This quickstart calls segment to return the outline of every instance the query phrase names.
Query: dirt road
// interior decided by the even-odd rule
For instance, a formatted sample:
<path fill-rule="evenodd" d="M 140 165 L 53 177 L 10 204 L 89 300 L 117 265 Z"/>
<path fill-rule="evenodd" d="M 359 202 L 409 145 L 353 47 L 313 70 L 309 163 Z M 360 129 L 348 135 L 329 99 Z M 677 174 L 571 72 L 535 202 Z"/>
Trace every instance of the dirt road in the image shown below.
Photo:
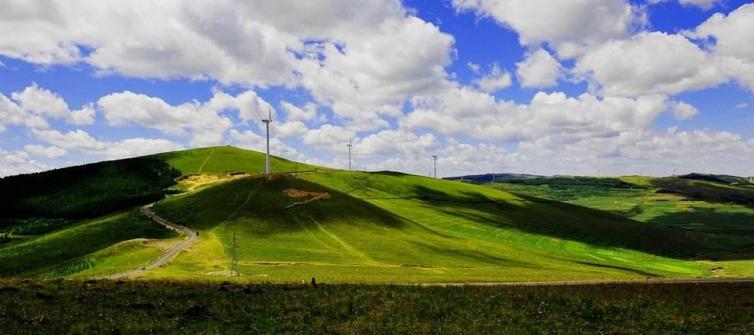
<path fill-rule="evenodd" d="M 161 266 L 167 263 L 175 257 L 180 252 L 186 249 L 195 243 L 198 239 L 198 232 L 192 230 L 184 226 L 179 225 L 172 222 L 159 216 L 152 211 L 152 207 L 154 203 L 143 206 L 140 210 L 142 214 L 159 224 L 184 236 L 184 240 L 176 244 L 166 251 L 161 257 L 149 264 L 139 269 L 103 277 L 103 279 L 120 279 L 136 277 L 147 271 Z"/>

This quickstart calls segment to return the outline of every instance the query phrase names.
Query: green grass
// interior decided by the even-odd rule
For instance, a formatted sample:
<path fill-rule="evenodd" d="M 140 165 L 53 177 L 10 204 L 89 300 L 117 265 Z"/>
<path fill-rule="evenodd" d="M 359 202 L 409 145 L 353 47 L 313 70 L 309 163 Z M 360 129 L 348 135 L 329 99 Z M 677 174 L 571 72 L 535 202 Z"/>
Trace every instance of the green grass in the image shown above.
<path fill-rule="evenodd" d="M 151 281 L 108 282 L 58 281 L 40 282 L 0 280 L 0 318 L 3 322 L 3 331 L 11 334 L 156 333 L 292 334 L 600 334 L 749 334 L 754 332 L 754 286 L 750 283 L 726 284 L 676 284 L 521 287 L 445 287 L 322 285 L 315 289 L 305 285 L 241 285 L 214 283 Z"/>
<path fill-rule="evenodd" d="M 741 206 L 687 199 L 657 192 L 656 180 L 644 177 L 608 178 L 567 178 L 529 179 L 512 184 L 497 184 L 497 188 L 388 172 L 376 173 L 352 172 L 318 168 L 273 157 L 272 171 L 309 171 L 295 176 L 255 177 L 264 167 L 264 154 L 231 147 L 212 147 L 154 155 L 143 159 L 168 166 L 165 170 L 198 177 L 172 187 L 185 193 L 171 195 L 155 207 L 161 216 L 201 231 L 199 242 L 178 256 L 166 266 L 146 273 L 147 278 L 234 280 L 260 282 L 298 282 L 316 277 L 331 283 L 358 283 L 484 282 L 605 279 L 631 279 L 647 277 L 698 277 L 748 275 L 746 260 L 752 259 L 751 209 Z M 129 241 L 138 238 L 168 238 L 160 226 L 132 212 L 72 224 L 53 218 L 11 220 L 7 227 L 37 234 L 5 238 L 0 246 L 0 275 L 82 278 L 135 269 L 157 257 L 167 245 Z M 286 189 L 325 193 L 331 197 L 288 208 L 296 200 L 284 194 Z M 229 277 L 233 254 L 238 261 L 240 277 Z M 228 173 L 244 172 L 253 176 L 228 178 Z"/>
<path fill-rule="evenodd" d="M 12 276 L 41 274 L 47 269 L 68 261 L 93 253 L 119 242 L 139 238 L 166 238 L 174 234 L 151 221 L 143 217 L 136 211 L 115 214 L 100 218 L 84 221 L 67 228 L 0 247 L 0 275 L 7 276 Z"/>
<path fill-rule="evenodd" d="M 669 242 L 676 246 L 689 245 L 682 235 L 585 208 L 521 197 L 479 186 L 399 174 L 333 171 L 325 173 L 302 174 L 299 178 L 278 177 L 271 181 L 260 178 L 247 178 L 208 188 L 192 194 L 170 198 L 155 207 L 160 215 L 201 231 L 199 244 L 166 266 L 146 276 L 154 278 L 183 278 L 226 279 L 230 264 L 232 239 L 236 237 L 240 272 L 245 281 L 294 282 L 316 277 L 331 282 L 405 283 L 410 282 L 474 282 L 636 278 L 647 276 L 706 276 L 708 272 L 704 265 L 695 262 L 658 256 L 651 253 L 683 254 L 688 248 L 666 248 Z M 331 198 L 285 209 L 293 200 L 282 193 L 284 189 L 331 193 Z"/>
<path fill-rule="evenodd" d="M 753 263 L 746 261 L 754 258 L 754 212 L 753 208 L 734 203 L 726 203 L 721 200 L 733 194 L 739 194 L 741 187 L 703 181 L 670 178 L 622 177 L 624 181 L 635 183 L 644 188 L 634 190 L 602 188 L 597 188 L 587 185 L 565 189 L 552 188 L 548 185 L 526 185 L 501 183 L 488 186 L 513 192 L 562 201 L 610 212 L 652 225 L 683 232 L 689 239 L 702 242 L 707 248 L 704 258 L 722 261 L 716 264 L 716 275 L 751 276 L 753 272 L 746 268 Z M 702 185 L 698 191 L 692 187 Z M 688 198 L 695 193 L 696 197 Z"/>
<path fill-rule="evenodd" d="M 139 239 L 135 239 L 118 243 L 106 248 L 84 256 L 66 262 L 44 272 L 40 277 L 45 279 L 62 278 L 67 278 L 72 279 L 81 278 L 98 277 L 127 272 L 139 268 L 150 263 L 162 255 L 165 249 L 158 245 L 167 242 L 157 242 L 153 240 Z M 174 243 L 170 239 L 167 243 Z"/>
<path fill-rule="evenodd" d="M 180 171 L 183 175 L 202 174 L 223 174 L 231 172 L 244 172 L 250 174 L 257 174 L 264 173 L 265 165 L 265 155 L 262 153 L 229 146 L 219 146 L 164 153 L 153 156 L 167 163 Z M 306 164 L 299 163 L 275 156 L 271 156 L 270 164 L 272 172 L 288 172 L 312 170 L 316 168 L 323 169 Z"/>

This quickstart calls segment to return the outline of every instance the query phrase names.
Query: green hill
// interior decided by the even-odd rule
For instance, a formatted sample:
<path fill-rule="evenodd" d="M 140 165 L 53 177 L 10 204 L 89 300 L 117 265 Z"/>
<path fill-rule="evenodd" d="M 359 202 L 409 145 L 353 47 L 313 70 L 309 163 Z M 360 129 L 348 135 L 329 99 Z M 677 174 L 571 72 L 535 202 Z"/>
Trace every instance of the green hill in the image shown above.
<path fill-rule="evenodd" d="M 259 176 L 264 167 L 264 154 L 231 147 L 210 147 L 88 165 L 25 176 L 9 177 L 1 180 L 8 185 L 22 185 L 18 180 L 47 181 L 53 184 L 22 195 L 21 199 L 50 197 L 73 209 L 64 211 L 33 202 L 0 223 L 1 230 L 17 232 L 15 238 L 0 244 L 0 274 L 45 277 L 88 277 L 138 268 L 160 253 L 165 244 L 155 242 L 172 235 L 156 224 L 133 215 L 99 216 L 133 208 L 161 199 L 154 209 L 160 216 L 199 231 L 199 241 L 163 267 L 145 272 L 145 278 L 164 278 L 282 282 L 308 280 L 312 277 L 328 282 L 473 282 L 642 278 L 648 276 L 704 277 L 713 275 L 711 258 L 719 252 L 720 244 L 709 245 L 699 236 L 673 226 L 635 221 L 615 213 L 503 191 L 479 185 L 388 172 L 370 173 L 327 169 L 276 158 L 272 159 L 273 178 Z M 136 193 L 116 182 L 119 178 L 152 185 Z M 111 206 L 89 214 L 85 209 L 98 204 L 91 199 L 106 199 Z M 623 192 L 634 191 L 626 182 L 598 182 L 602 185 L 619 185 Z M 76 178 L 53 178 L 55 174 L 80 176 Z"/>

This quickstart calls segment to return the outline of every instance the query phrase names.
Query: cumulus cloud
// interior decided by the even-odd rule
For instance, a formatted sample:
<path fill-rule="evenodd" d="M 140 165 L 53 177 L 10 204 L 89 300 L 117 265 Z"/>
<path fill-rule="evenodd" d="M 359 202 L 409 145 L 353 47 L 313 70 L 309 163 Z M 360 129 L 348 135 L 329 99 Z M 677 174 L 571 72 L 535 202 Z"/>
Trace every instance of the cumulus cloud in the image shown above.
<path fill-rule="evenodd" d="M 450 65 L 453 37 L 443 33 L 434 25 L 409 14 L 399 0 L 369 0 L 365 1 L 329 0 L 308 4 L 290 0 L 272 2 L 261 0 L 239 2 L 231 0 L 175 2 L 130 1 L 125 3 L 115 1 L 51 0 L 43 4 L 18 1 L 6 3 L 0 16 L 0 34 L 6 37 L 0 43 L 0 54 L 41 65 L 87 63 L 100 73 L 163 79 L 172 78 L 215 79 L 224 84 L 239 84 L 264 87 L 269 86 L 306 87 L 319 102 L 331 106 L 336 115 L 364 126 L 385 111 L 394 112 L 396 106 L 412 94 L 433 92 L 447 85 L 445 66 Z"/>
<path fill-rule="evenodd" d="M 511 75 L 507 71 L 501 70 L 497 64 L 494 64 L 488 73 L 474 81 L 474 85 L 482 91 L 489 93 L 493 93 L 509 87 L 512 83 Z"/>
<path fill-rule="evenodd" d="M 222 116 L 222 112 L 231 110 L 237 112 L 240 119 L 244 121 L 251 121 L 261 126 L 261 119 L 267 117 L 267 110 L 274 111 L 268 103 L 262 99 L 253 91 L 246 91 L 235 96 L 222 92 L 216 91 L 211 99 L 203 103 L 195 101 L 178 105 L 171 105 L 159 98 L 135 93 L 128 91 L 110 94 L 99 99 L 97 105 L 102 111 L 109 125 L 116 126 L 122 126 L 132 124 L 155 129 L 169 135 L 186 137 L 190 136 L 192 145 L 197 146 L 215 145 L 223 143 L 223 138 L 226 131 L 232 127 L 233 123 L 228 117 Z"/>
<path fill-rule="evenodd" d="M 9 150 L 0 148 L 0 177 L 4 176 L 35 172 L 49 168 L 48 166 L 31 159 L 27 153 L 23 151 Z"/>
<path fill-rule="evenodd" d="M 33 155 L 40 156 L 48 158 L 54 158 L 64 156 L 67 152 L 66 150 L 58 147 L 52 146 L 30 145 L 25 145 L 24 148 L 27 152 Z"/>
<path fill-rule="evenodd" d="M 164 139 L 131 138 L 115 141 L 98 140 L 93 137 L 86 131 L 78 129 L 67 132 L 61 132 L 57 130 L 35 130 L 31 132 L 37 139 L 53 146 L 67 150 L 74 150 L 102 157 L 108 159 L 124 158 L 151 154 L 182 149 L 183 146 Z"/>
<path fill-rule="evenodd" d="M 516 31 L 522 45 L 531 46 L 547 43 L 557 50 L 559 56 L 568 58 L 578 55 L 591 46 L 600 44 L 608 40 L 626 36 L 640 22 L 641 12 L 624 0 L 585 0 L 581 1 L 561 0 L 452 0 L 452 6 L 459 11 L 472 11 L 481 16 L 490 17 L 499 23 Z"/>
<path fill-rule="evenodd" d="M 692 36 L 705 39 L 711 39 L 713 52 L 720 67 L 725 74 L 735 79 L 743 86 L 754 92 L 754 45 L 750 42 L 754 40 L 754 4 L 746 4 L 727 15 L 716 13 L 696 29 Z"/>
<path fill-rule="evenodd" d="M 722 0 L 678 0 L 679 3 L 685 6 L 693 6 L 698 7 L 705 10 L 709 9 L 724 1 Z M 671 0 L 650 0 L 649 2 L 653 4 L 667 2 Z"/>
<path fill-rule="evenodd" d="M 325 124 L 319 128 L 310 130 L 302 137 L 303 143 L 320 149 L 325 148 L 331 149 L 334 147 L 338 147 L 343 146 L 356 136 L 355 131 L 343 127 L 329 124 Z"/>
<path fill-rule="evenodd" d="M 261 152 L 266 152 L 266 137 L 247 130 L 243 131 L 232 129 L 229 132 L 232 143 L 237 146 Z M 270 150 L 273 155 L 281 156 L 286 158 L 293 159 L 300 158 L 300 156 L 295 149 L 286 144 L 278 138 L 270 138 Z"/>
<path fill-rule="evenodd" d="M 523 61 L 517 63 L 517 73 L 521 86 L 531 88 L 543 88 L 555 86 L 559 77 L 561 76 L 562 69 L 560 63 L 547 51 L 542 48 L 528 54 Z"/>
<path fill-rule="evenodd" d="M 80 110 L 71 110 L 63 98 L 56 94 L 33 83 L 21 91 L 11 93 L 10 99 L 1 93 L 0 94 L 0 128 L 5 124 L 20 124 L 35 128 L 45 128 L 49 126 L 47 119 L 49 118 L 63 120 L 70 124 L 81 125 L 88 125 L 94 123 L 95 115 L 95 110 L 91 104 L 84 105 Z"/>
<path fill-rule="evenodd" d="M 594 136 L 599 137 L 627 130 L 646 128 L 654 121 L 659 114 L 667 110 L 666 97 L 661 95 L 651 95 L 634 98 L 620 97 L 607 97 L 601 98 L 587 93 L 575 98 L 559 92 L 550 93 L 538 92 L 527 106 L 507 101 L 497 101 L 490 95 L 465 88 L 460 88 L 443 94 L 413 99 L 414 110 L 402 120 L 402 125 L 414 129 L 429 129 L 444 134 L 462 134 L 483 140 L 524 140 L 549 135 L 559 136 L 564 138 Z"/>
<path fill-rule="evenodd" d="M 674 94 L 686 91 L 712 87 L 726 81 L 726 77 L 718 70 L 713 58 L 703 50 L 683 36 L 656 32 L 644 32 L 636 35 L 629 39 L 611 41 L 589 52 L 577 61 L 574 72 L 587 78 L 605 95 L 635 96 L 650 94 Z"/>
<path fill-rule="evenodd" d="M 700 112 L 695 107 L 687 103 L 683 102 L 675 102 L 672 107 L 675 118 L 679 120 L 683 120 L 690 119 L 697 115 Z"/>

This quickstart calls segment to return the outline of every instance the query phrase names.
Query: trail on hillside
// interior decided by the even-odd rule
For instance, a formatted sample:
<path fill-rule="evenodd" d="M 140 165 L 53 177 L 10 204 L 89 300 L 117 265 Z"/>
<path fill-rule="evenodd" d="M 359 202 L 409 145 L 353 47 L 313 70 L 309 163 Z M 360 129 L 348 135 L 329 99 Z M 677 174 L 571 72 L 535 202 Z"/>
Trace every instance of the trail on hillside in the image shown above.
<path fill-rule="evenodd" d="M 146 271 L 160 267 L 166 264 L 176 256 L 180 252 L 193 245 L 198 239 L 198 232 L 192 230 L 184 226 L 176 224 L 155 214 L 152 210 L 153 203 L 141 207 L 141 213 L 152 220 L 170 230 L 172 230 L 186 237 L 184 240 L 176 244 L 165 252 L 161 257 L 149 264 L 139 269 L 134 270 L 122 273 L 115 274 L 103 277 L 105 279 L 119 279 L 136 277 L 142 274 Z"/>

